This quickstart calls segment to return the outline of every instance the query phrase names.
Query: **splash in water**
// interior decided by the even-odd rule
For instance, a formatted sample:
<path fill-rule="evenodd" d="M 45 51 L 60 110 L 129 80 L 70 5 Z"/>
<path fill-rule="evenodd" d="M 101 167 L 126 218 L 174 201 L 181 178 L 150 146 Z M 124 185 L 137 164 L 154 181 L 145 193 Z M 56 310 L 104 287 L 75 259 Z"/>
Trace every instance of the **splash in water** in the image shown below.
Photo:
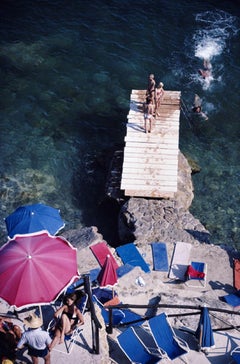
<path fill-rule="evenodd" d="M 236 35 L 239 31 L 238 23 L 237 22 L 237 18 L 223 11 L 213 11 L 215 12 L 209 11 L 203 12 L 196 15 L 196 21 L 200 27 L 194 35 L 195 47 L 195 56 L 197 57 L 211 60 L 215 56 L 220 55 L 226 47 L 226 41 L 231 37 Z"/>
<path fill-rule="evenodd" d="M 213 68 L 216 69 L 212 65 L 214 57 L 220 56 L 223 51 L 227 49 L 227 40 L 238 33 L 239 29 L 237 22 L 237 18 L 223 11 L 213 11 L 215 12 L 209 11 L 203 12 L 196 15 L 196 21 L 199 25 L 199 28 L 193 36 L 195 47 L 195 56 L 198 58 L 203 60 L 203 67 L 198 71 L 201 76 L 199 80 L 201 82 L 203 89 L 208 89 L 211 85 L 212 81 L 221 81 L 221 75 L 216 76 Z"/>

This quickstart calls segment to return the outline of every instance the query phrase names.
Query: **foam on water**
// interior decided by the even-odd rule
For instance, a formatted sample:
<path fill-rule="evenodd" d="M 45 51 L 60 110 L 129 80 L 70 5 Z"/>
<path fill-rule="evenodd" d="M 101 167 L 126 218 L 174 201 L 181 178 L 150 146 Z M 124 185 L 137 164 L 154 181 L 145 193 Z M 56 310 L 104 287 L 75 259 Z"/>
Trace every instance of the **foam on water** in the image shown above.
<path fill-rule="evenodd" d="M 221 75 L 216 76 L 214 73 L 214 67 L 211 63 L 215 62 L 215 58 L 221 56 L 222 53 L 228 51 L 227 46 L 227 41 L 232 37 L 238 35 L 239 29 L 237 18 L 228 13 L 221 10 L 214 11 L 208 11 L 202 12 L 197 14 L 195 18 L 198 28 L 193 35 L 194 53 L 196 57 L 202 60 L 209 60 L 211 67 L 211 72 L 209 76 L 204 79 L 198 76 L 198 80 L 202 86 L 203 90 L 211 89 L 212 81 L 218 82 L 222 81 Z M 220 68 L 218 64 L 218 72 Z"/>
<path fill-rule="evenodd" d="M 219 11 L 208 11 L 200 13 L 196 15 L 196 23 L 198 24 L 199 28 L 193 36 L 195 43 L 195 56 L 199 58 L 209 59 L 210 60 L 214 57 L 220 55 L 226 47 L 226 43 L 229 38 L 238 34 L 239 28 L 237 18 L 231 15 L 226 12 L 218 10 Z"/>

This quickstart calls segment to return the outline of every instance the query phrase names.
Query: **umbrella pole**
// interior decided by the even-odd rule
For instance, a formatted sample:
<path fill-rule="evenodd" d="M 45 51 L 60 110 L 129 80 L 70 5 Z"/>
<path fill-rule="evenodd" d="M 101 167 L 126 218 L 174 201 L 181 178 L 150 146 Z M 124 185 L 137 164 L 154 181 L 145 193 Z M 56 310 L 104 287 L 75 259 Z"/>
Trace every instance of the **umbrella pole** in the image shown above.
<path fill-rule="evenodd" d="M 202 342 L 203 330 L 203 326 L 202 324 L 200 330 L 199 345 L 199 350 L 201 350 L 202 346 Z"/>
<path fill-rule="evenodd" d="M 41 306 L 39 306 L 39 310 L 40 316 L 41 321 L 43 322 L 43 318 Z"/>

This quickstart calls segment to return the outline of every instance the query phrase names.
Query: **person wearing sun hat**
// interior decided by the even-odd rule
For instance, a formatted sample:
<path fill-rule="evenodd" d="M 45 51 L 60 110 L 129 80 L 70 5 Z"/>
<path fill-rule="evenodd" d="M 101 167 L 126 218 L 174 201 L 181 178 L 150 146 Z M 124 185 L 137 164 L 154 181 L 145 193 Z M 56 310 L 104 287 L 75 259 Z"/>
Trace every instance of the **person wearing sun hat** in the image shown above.
<path fill-rule="evenodd" d="M 23 320 L 24 324 L 28 329 L 28 330 L 24 332 L 19 342 L 18 341 L 17 349 L 22 349 L 26 345 L 28 348 L 28 353 L 31 357 L 33 364 L 38 364 L 38 358 L 40 357 L 44 359 L 45 364 L 50 364 L 50 354 L 49 347 L 52 341 L 50 336 L 48 332 L 42 329 L 43 322 L 41 318 L 34 313 L 32 313 Z"/>

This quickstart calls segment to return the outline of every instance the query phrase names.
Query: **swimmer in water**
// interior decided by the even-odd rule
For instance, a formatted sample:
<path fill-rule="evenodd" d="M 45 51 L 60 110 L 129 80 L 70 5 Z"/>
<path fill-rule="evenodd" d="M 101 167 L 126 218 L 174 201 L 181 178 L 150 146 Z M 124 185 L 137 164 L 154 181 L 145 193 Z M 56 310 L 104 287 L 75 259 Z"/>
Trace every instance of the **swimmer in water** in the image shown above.
<path fill-rule="evenodd" d="M 212 76 L 212 66 L 209 60 L 205 59 L 204 58 L 203 65 L 203 69 L 199 69 L 198 72 L 202 77 L 204 79 L 208 78 Z"/>
<path fill-rule="evenodd" d="M 206 121 L 208 120 L 208 116 L 203 112 L 202 113 L 202 109 L 201 105 L 202 101 L 198 95 L 196 94 L 195 93 L 194 104 L 192 108 L 192 111 L 193 115 L 197 115 L 196 116 L 201 118 L 201 120 Z"/>

